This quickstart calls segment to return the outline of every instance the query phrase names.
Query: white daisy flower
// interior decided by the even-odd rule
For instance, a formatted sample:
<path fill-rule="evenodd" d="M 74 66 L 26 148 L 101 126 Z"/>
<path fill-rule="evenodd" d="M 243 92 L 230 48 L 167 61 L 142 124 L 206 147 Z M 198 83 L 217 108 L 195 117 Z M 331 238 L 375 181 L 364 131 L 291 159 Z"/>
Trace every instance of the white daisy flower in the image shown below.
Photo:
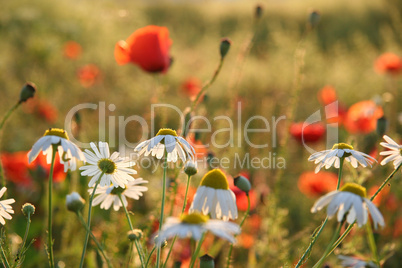
<path fill-rule="evenodd" d="M 341 255 L 339 255 L 338 258 L 343 261 L 342 262 L 341 264 L 343 267 L 358 268 L 378 268 L 378 266 L 374 263 L 371 261 L 365 261 L 358 258 Z"/>
<path fill-rule="evenodd" d="M 167 155 L 167 162 L 176 162 L 180 158 L 184 162 L 189 159 L 194 160 L 195 151 L 193 147 L 183 138 L 177 135 L 176 131 L 169 129 L 164 128 L 160 129 L 155 137 L 140 143 L 134 150 L 140 155 L 148 156 L 150 154 L 160 160 L 164 155 L 166 149 Z"/>
<path fill-rule="evenodd" d="M 308 161 L 314 161 L 315 164 L 318 164 L 315 170 L 315 173 L 318 173 L 321 168 L 325 166 L 326 170 L 332 166 L 339 169 L 340 163 L 340 159 L 343 158 L 348 162 L 350 162 L 353 167 L 357 168 L 359 164 L 364 167 L 370 166 L 371 168 L 373 162 L 377 162 L 374 158 L 364 153 L 354 150 L 352 146 L 344 143 L 335 144 L 331 150 L 326 150 L 314 153 L 309 157 Z"/>
<path fill-rule="evenodd" d="M 105 186 L 109 187 L 112 183 L 115 187 L 119 186 L 125 189 L 125 185 L 130 181 L 134 181 L 134 178 L 129 175 L 138 173 L 130 167 L 136 164 L 128 158 L 120 157 L 118 152 L 114 152 L 111 156 L 110 153 L 108 143 L 99 141 L 99 151 L 95 144 L 96 143 L 91 142 L 90 145 L 94 152 L 89 151 L 91 150 L 86 149 L 84 153 L 88 163 L 88 164 L 79 168 L 82 170 L 81 175 L 86 176 L 93 176 L 88 185 L 90 187 L 94 186 L 100 177 L 100 180 L 99 186 Z"/>
<path fill-rule="evenodd" d="M 149 182 L 141 178 L 139 178 L 129 182 L 125 185 L 125 188 L 118 187 L 113 185 L 109 186 L 98 187 L 95 192 L 96 196 L 93 201 L 92 206 L 95 206 L 100 204 L 100 208 L 107 210 L 113 205 L 113 210 L 118 211 L 123 205 L 120 200 L 119 195 L 120 194 L 124 204 L 127 208 L 128 203 L 126 197 L 128 197 L 137 200 L 142 196 L 144 192 L 148 190 L 148 188 L 144 186 L 140 186 L 140 184 L 147 183 Z M 92 194 L 93 188 L 88 190 L 89 193 Z"/>
<path fill-rule="evenodd" d="M 62 129 L 56 128 L 51 128 L 46 130 L 44 136 L 39 139 L 33 146 L 31 150 L 28 154 L 28 162 L 30 163 L 35 160 L 41 150 L 45 156 L 46 154 L 47 163 L 50 164 L 52 159 L 53 146 L 57 146 L 58 151 L 61 164 L 64 164 L 64 173 L 69 169 L 73 171 L 77 168 L 77 164 L 76 160 L 79 160 L 85 162 L 86 160 L 84 155 L 82 151 L 73 143 L 69 139 L 66 131 Z"/>
<path fill-rule="evenodd" d="M 15 200 L 13 199 L 8 199 L 0 201 L 0 222 L 3 226 L 6 223 L 4 219 L 11 220 L 12 218 L 13 217 L 9 214 L 14 214 L 14 211 L 10 205 L 10 204 L 15 203 Z M 7 189 L 8 188 L 4 187 L 0 190 L 0 198 L 3 196 Z"/>
<path fill-rule="evenodd" d="M 227 179 L 225 175 L 221 170 L 217 169 L 213 169 L 204 175 L 194 197 L 193 202 L 188 212 L 198 211 L 206 215 L 210 214 L 212 219 L 222 219 L 227 222 L 230 219 L 235 219 L 238 217 L 238 213 L 235 194 L 229 189 L 229 185 Z"/>
<path fill-rule="evenodd" d="M 211 232 L 215 235 L 228 241 L 235 244 L 236 240 L 234 236 L 240 233 L 240 227 L 236 224 L 231 222 L 227 222 L 219 220 L 211 220 L 206 216 L 200 214 L 196 212 L 192 213 L 184 214 L 179 218 L 172 217 L 168 217 L 162 228 L 155 241 L 157 245 L 161 245 L 164 241 L 177 235 L 180 238 L 191 238 L 195 240 L 200 240 L 203 233 L 207 231 Z"/>
<path fill-rule="evenodd" d="M 333 191 L 325 195 L 316 201 L 311 210 L 312 214 L 320 210 L 325 206 L 328 205 L 327 212 L 328 217 L 332 218 L 338 210 L 337 221 L 340 222 L 346 217 L 346 221 L 351 225 L 356 220 L 359 227 L 367 223 L 368 215 L 368 211 L 370 213 L 376 229 L 378 224 L 384 227 L 385 225 L 384 219 L 382 215 L 375 205 L 370 200 L 366 198 L 366 188 L 354 183 L 347 183 L 338 190 Z"/>
<path fill-rule="evenodd" d="M 384 165 L 392 161 L 393 161 L 394 166 L 395 170 L 402 162 L 402 145 L 398 145 L 396 142 L 386 135 L 382 137 L 388 142 L 382 142 L 379 144 L 391 150 L 381 152 L 380 155 L 384 155 L 388 156 L 386 157 L 382 160 L 381 165 Z"/>

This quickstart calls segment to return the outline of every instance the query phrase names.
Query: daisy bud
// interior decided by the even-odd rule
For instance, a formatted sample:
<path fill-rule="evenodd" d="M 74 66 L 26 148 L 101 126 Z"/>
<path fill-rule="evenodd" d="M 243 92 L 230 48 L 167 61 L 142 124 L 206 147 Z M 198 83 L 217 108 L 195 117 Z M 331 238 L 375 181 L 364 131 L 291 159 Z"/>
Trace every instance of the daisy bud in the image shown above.
<path fill-rule="evenodd" d="M 20 98 L 19 103 L 21 103 L 26 101 L 29 99 L 34 97 L 36 90 L 36 85 L 33 83 L 29 82 L 25 84 L 21 90 L 20 94 Z"/>
<path fill-rule="evenodd" d="M 200 257 L 200 268 L 214 268 L 215 266 L 214 260 L 210 255 L 206 254 Z"/>
<path fill-rule="evenodd" d="M 257 5 L 255 9 L 255 18 L 257 19 L 261 18 L 263 10 L 263 7 L 261 5 Z"/>
<path fill-rule="evenodd" d="M 251 189 L 251 185 L 248 179 L 241 175 L 235 178 L 234 179 L 234 185 L 247 194 L 250 190 Z"/>
<path fill-rule="evenodd" d="M 22 211 L 25 216 L 27 217 L 34 214 L 35 212 L 35 206 L 29 203 L 25 203 L 22 207 Z"/>
<path fill-rule="evenodd" d="M 231 41 L 227 38 L 223 38 L 221 41 L 220 48 L 220 53 L 222 60 L 225 57 L 229 50 L 231 45 Z"/>
<path fill-rule="evenodd" d="M 143 237 L 143 233 L 142 230 L 138 229 L 136 229 L 128 231 L 127 236 L 128 234 L 128 239 L 131 241 L 133 241 L 141 239 Z"/>
<path fill-rule="evenodd" d="M 309 15 L 309 21 L 311 28 L 315 28 L 318 24 L 320 20 L 320 13 L 317 11 L 313 10 Z"/>
<path fill-rule="evenodd" d="M 192 161 L 187 161 L 184 168 L 184 172 L 189 176 L 193 176 L 194 175 L 198 172 L 197 167 L 197 163 Z"/>
<path fill-rule="evenodd" d="M 76 192 L 74 192 L 66 196 L 66 203 L 67 209 L 73 212 L 78 212 L 80 211 L 84 208 L 85 204 L 85 200 Z"/>
<path fill-rule="evenodd" d="M 384 135 L 388 128 L 388 121 L 384 116 L 380 118 L 377 121 L 377 125 L 376 130 L 377 134 L 381 137 Z"/>

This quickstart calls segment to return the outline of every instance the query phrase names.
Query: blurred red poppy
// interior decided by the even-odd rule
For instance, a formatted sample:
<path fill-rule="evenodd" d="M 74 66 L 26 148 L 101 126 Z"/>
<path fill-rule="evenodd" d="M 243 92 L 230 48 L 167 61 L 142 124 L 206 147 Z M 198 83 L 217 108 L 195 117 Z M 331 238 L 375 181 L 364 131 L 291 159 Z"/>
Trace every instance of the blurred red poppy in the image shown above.
<path fill-rule="evenodd" d="M 191 101 L 194 101 L 196 97 L 201 90 L 202 89 L 202 85 L 201 81 L 198 78 L 192 77 L 190 78 L 189 78 L 182 84 L 181 88 L 183 93 L 190 98 Z"/>
<path fill-rule="evenodd" d="M 402 59 L 398 55 L 391 53 L 385 53 L 378 57 L 377 59 L 374 66 L 376 71 L 379 73 L 399 74 L 402 69 Z"/>
<path fill-rule="evenodd" d="M 327 85 L 318 91 L 318 99 L 323 106 L 324 104 L 324 106 L 332 103 L 338 100 L 337 94 L 335 90 L 332 86 L 328 85 Z"/>
<path fill-rule="evenodd" d="M 376 105 L 374 101 L 369 100 L 367 101 L 362 101 L 355 104 L 350 107 L 347 113 L 345 118 L 344 125 L 347 131 L 351 133 L 359 133 L 366 134 L 376 130 L 377 120 L 383 116 L 383 109 L 379 106 Z"/>
<path fill-rule="evenodd" d="M 301 143 L 304 142 L 316 142 L 320 140 L 323 136 L 326 130 L 325 129 L 324 125 L 321 123 L 315 123 L 304 126 L 305 122 L 301 122 L 297 123 L 292 123 L 290 127 L 290 132 L 291 136 Z"/>
<path fill-rule="evenodd" d="M 82 52 L 82 48 L 80 44 L 74 41 L 69 41 L 64 44 L 64 57 L 74 60 L 79 58 L 80 57 Z"/>
<path fill-rule="evenodd" d="M 94 85 L 99 78 L 100 76 L 100 71 L 98 67 L 96 65 L 92 64 L 89 64 L 85 65 L 78 70 L 77 75 L 80 83 L 83 87 L 88 88 Z"/>
<path fill-rule="evenodd" d="M 326 121 L 329 123 L 336 123 L 341 124 L 343 121 L 346 114 L 347 110 L 344 106 L 344 105 L 339 102 L 335 88 L 331 86 L 328 85 L 324 87 L 318 92 L 318 96 L 317 96 L 319 101 L 325 108 Z"/>
<path fill-rule="evenodd" d="M 139 29 L 129 36 L 126 41 L 120 40 L 115 46 L 114 55 L 117 63 L 121 65 L 131 63 L 138 65 L 145 71 L 150 72 L 166 72 L 170 65 L 170 60 L 169 51 L 172 41 L 169 37 L 169 31 L 166 27 L 162 27 L 151 25 Z"/>
<path fill-rule="evenodd" d="M 301 174 L 298 180 L 298 187 L 300 191 L 304 194 L 309 197 L 318 197 L 324 194 L 336 189 L 338 179 L 336 174 L 331 172 L 321 171 L 319 173 L 311 172 L 305 172 Z"/>
<path fill-rule="evenodd" d="M 16 184 L 24 186 L 29 186 L 32 182 L 33 177 L 36 177 L 38 179 L 48 179 L 50 170 L 50 165 L 46 163 L 46 158 L 43 154 L 39 154 L 37 158 L 30 164 L 28 164 L 27 152 L 23 151 L 19 152 L 9 153 L 2 153 L 1 158 L 3 165 L 5 173 L 6 178 Z M 66 173 L 64 173 L 64 165 L 60 164 L 57 157 L 54 165 L 53 182 L 60 182 L 64 181 L 66 177 Z"/>
<path fill-rule="evenodd" d="M 27 102 L 27 104 L 25 107 L 26 112 L 31 113 L 32 113 L 50 123 L 54 123 L 57 119 L 58 115 L 58 112 L 55 106 L 43 99 L 40 100 L 36 98 L 35 98 L 31 101 Z"/>
<path fill-rule="evenodd" d="M 200 159 L 208 155 L 208 148 L 199 140 L 195 140 L 194 135 L 191 135 L 187 140 L 192 147 L 194 148 L 195 152 L 195 156 Z"/>
<path fill-rule="evenodd" d="M 26 186 L 30 185 L 31 181 L 31 177 L 28 171 L 28 165 L 27 152 L 21 152 L 9 153 L 5 152 L 1 154 L 1 159 L 3 166 L 4 170 L 6 179 L 16 184 Z"/>

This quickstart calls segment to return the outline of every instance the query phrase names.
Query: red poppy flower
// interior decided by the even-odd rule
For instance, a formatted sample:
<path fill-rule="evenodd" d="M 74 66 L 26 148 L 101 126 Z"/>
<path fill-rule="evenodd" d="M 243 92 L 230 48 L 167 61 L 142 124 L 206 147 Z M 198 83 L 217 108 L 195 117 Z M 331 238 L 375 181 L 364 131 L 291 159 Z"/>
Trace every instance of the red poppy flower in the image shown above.
<path fill-rule="evenodd" d="M 64 48 L 64 56 L 67 58 L 71 59 L 75 59 L 79 58 L 82 52 L 82 48 L 80 44 L 74 41 L 69 41 L 65 43 Z"/>
<path fill-rule="evenodd" d="M 21 185 L 28 186 L 31 182 L 31 178 L 28 171 L 28 165 L 27 152 L 17 152 L 13 153 L 2 153 L 1 158 L 6 178 L 16 184 Z"/>
<path fill-rule="evenodd" d="M 336 189 L 338 179 L 336 174 L 331 172 L 321 171 L 319 173 L 311 172 L 305 172 L 300 175 L 298 182 L 298 187 L 300 191 L 304 194 L 309 197 L 318 197 L 324 194 Z"/>
<path fill-rule="evenodd" d="M 100 71 L 99 69 L 96 65 L 92 64 L 88 64 L 86 65 L 85 65 L 79 69 L 77 74 L 80 83 L 83 87 L 88 88 L 94 85 L 97 80 L 98 80 L 100 75 Z"/>
<path fill-rule="evenodd" d="M 318 99 L 323 106 L 328 105 L 338 100 L 337 94 L 335 90 L 332 86 L 329 85 L 325 85 L 318 93 Z"/>
<path fill-rule="evenodd" d="M 304 122 L 299 122 L 301 123 L 292 123 L 292 124 L 289 131 L 292 136 L 298 141 L 302 143 L 303 142 L 315 142 L 321 139 L 323 136 L 325 132 L 325 128 L 323 124 L 321 123 L 315 123 L 308 125 L 304 126 Z"/>
<path fill-rule="evenodd" d="M 40 100 L 36 98 L 35 98 L 31 101 L 29 101 L 25 107 L 26 112 L 28 113 L 32 113 L 50 123 L 54 123 L 57 119 L 58 115 L 57 108 L 47 101 L 42 99 Z"/>
<path fill-rule="evenodd" d="M 170 60 L 169 51 L 172 41 L 169 37 L 169 33 L 168 28 L 151 25 L 139 29 L 129 36 L 126 41 L 120 40 L 115 46 L 114 55 L 117 63 L 121 65 L 131 63 L 138 65 L 145 71 L 150 72 L 166 72 L 170 65 Z"/>
<path fill-rule="evenodd" d="M 208 154 L 208 150 L 207 146 L 206 146 L 199 140 L 195 140 L 194 136 L 192 136 L 187 139 L 187 140 L 189 143 L 194 149 L 195 150 L 195 154 L 196 158 L 202 159 L 202 158 L 207 156 Z"/>
<path fill-rule="evenodd" d="M 190 98 L 191 101 L 194 101 L 196 97 L 201 90 L 202 89 L 202 85 L 201 81 L 197 78 L 192 77 L 192 78 L 187 79 L 182 85 L 181 88 L 183 93 Z"/>
<path fill-rule="evenodd" d="M 402 60 L 398 55 L 391 53 L 385 53 L 378 57 L 377 59 L 374 66 L 376 71 L 379 73 L 383 73 L 398 74 L 402 69 Z"/>
<path fill-rule="evenodd" d="M 347 113 L 345 118 L 344 125 L 347 131 L 351 133 L 359 133 L 366 134 L 376 130 L 377 120 L 383 116 L 383 112 L 382 108 L 376 105 L 374 101 L 369 100 L 367 101 L 362 101 L 355 104 L 350 107 Z"/>

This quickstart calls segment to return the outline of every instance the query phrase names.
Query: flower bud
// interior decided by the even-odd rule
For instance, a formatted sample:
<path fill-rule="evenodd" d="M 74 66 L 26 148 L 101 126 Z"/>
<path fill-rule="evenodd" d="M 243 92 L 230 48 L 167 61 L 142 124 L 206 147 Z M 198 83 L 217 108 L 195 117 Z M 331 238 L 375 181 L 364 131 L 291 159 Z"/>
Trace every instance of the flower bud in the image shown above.
<path fill-rule="evenodd" d="M 200 268 L 214 268 L 215 266 L 214 259 L 210 256 L 207 254 L 206 254 L 200 257 Z"/>
<path fill-rule="evenodd" d="M 377 124 L 376 129 L 377 134 L 381 137 L 385 134 L 388 128 L 388 120 L 383 116 L 377 120 Z"/>
<path fill-rule="evenodd" d="M 133 229 L 135 230 L 131 230 L 127 232 L 128 239 L 131 241 L 133 241 L 141 239 L 143 237 L 143 233 L 142 230 L 138 229 Z"/>
<path fill-rule="evenodd" d="M 197 169 L 197 163 L 190 160 L 191 161 L 187 161 L 184 167 L 184 171 L 188 176 L 192 176 L 196 174 L 197 174 L 198 170 Z"/>
<path fill-rule="evenodd" d="M 231 45 L 231 41 L 227 38 L 223 38 L 221 41 L 220 48 L 220 53 L 222 60 L 225 57 L 229 50 Z"/>
<path fill-rule="evenodd" d="M 84 208 L 85 204 L 85 200 L 76 192 L 74 192 L 66 196 L 66 203 L 67 209 L 73 212 L 78 212 L 80 211 Z"/>
<path fill-rule="evenodd" d="M 35 206 L 30 203 L 26 203 L 22 206 L 22 210 L 23 214 L 27 217 L 34 214 L 35 212 Z"/>
<path fill-rule="evenodd" d="M 20 98 L 19 103 L 21 103 L 26 101 L 29 99 L 34 97 L 36 90 L 36 85 L 33 83 L 29 82 L 25 84 L 21 90 L 20 94 Z"/>
<path fill-rule="evenodd" d="M 246 193 L 248 193 L 250 191 L 251 187 L 251 185 L 248 179 L 241 175 L 235 178 L 234 179 L 234 185 Z"/>
<path fill-rule="evenodd" d="M 320 13 L 318 11 L 312 10 L 314 11 L 310 12 L 309 17 L 309 23 L 311 27 L 311 28 L 315 28 L 318 24 L 320 20 Z"/>
<path fill-rule="evenodd" d="M 257 19 L 261 18 L 263 10 L 263 9 L 262 5 L 257 5 L 255 9 L 255 18 Z"/>

